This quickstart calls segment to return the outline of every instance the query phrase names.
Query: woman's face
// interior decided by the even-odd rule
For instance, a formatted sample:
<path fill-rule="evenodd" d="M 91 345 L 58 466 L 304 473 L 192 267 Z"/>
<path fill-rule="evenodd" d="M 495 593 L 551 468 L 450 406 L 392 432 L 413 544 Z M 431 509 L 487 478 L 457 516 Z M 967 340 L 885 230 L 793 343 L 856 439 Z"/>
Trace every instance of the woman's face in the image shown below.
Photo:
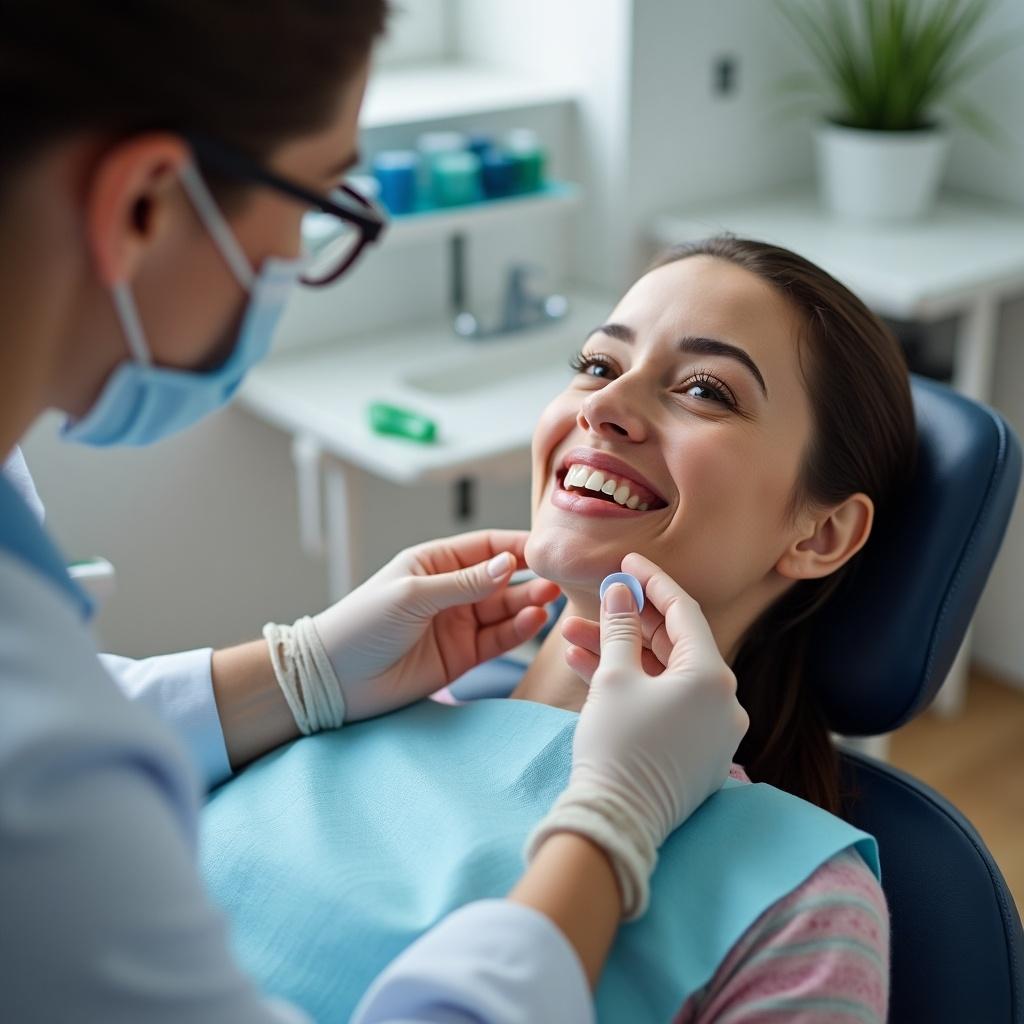
<path fill-rule="evenodd" d="M 639 280 L 583 346 L 580 368 L 568 386 L 544 411 L 533 436 L 533 526 L 526 552 L 529 565 L 541 575 L 560 583 L 569 592 L 595 590 L 605 574 L 619 569 L 622 556 L 635 550 L 655 561 L 700 603 L 709 619 L 738 607 L 767 603 L 783 582 L 773 569 L 798 532 L 786 512 L 811 430 L 811 412 L 798 359 L 799 318 L 786 301 L 758 277 L 728 262 L 698 255 L 656 269 Z M 615 493 L 595 492 L 586 485 L 610 487 L 615 480 Z"/>

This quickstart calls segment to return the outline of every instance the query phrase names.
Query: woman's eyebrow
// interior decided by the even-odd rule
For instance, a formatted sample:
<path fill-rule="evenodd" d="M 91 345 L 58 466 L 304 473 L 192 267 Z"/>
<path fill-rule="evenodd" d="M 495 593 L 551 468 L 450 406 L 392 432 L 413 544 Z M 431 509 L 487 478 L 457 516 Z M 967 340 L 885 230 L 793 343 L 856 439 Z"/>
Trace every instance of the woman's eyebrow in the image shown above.
<path fill-rule="evenodd" d="M 739 362 L 749 370 L 756 380 L 765 397 L 768 397 L 765 381 L 756 363 L 742 348 L 719 340 L 705 337 L 685 336 L 677 343 L 680 351 L 701 355 L 716 355 L 731 358 Z M 635 342 L 635 331 L 626 325 L 614 323 L 607 323 L 593 330 L 588 337 L 594 334 L 601 333 L 629 344 Z"/>

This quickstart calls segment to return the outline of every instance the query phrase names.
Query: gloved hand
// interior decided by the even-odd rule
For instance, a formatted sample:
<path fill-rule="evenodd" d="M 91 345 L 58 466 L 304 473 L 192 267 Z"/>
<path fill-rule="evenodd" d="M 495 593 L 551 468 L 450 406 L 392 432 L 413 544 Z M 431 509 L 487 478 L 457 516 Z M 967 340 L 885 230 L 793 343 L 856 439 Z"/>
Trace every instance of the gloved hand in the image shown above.
<path fill-rule="evenodd" d="M 591 684 L 576 728 L 570 784 L 529 839 L 526 852 L 530 857 L 547 837 L 561 830 L 582 833 L 607 852 L 620 884 L 625 919 L 637 918 L 645 911 L 657 849 L 722 783 L 750 721 L 736 699 L 736 678 L 721 656 L 699 604 L 651 561 L 633 553 L 622 560 L 622 569 L 639 578 L 649 603 L 663 619 L 664 672 L 652 677 L 642 667 L 643 642 L 641 620 L 629 589 L 620 583 L 608 589 L 601 610 L 599 659 L 583 650 L 569 648 L 568 659 Z"/>
<path fill-rule="evenodd" d="M 345 706 L 344 721 L 353 721 L 379 715 L 427 696 L 482 662 L 494 658 L 534 636 L 546 622 L 545 604 L 559 596 L 557 585 L 537 579 L 510 587 L 508 581 L 516 568 L 524 568 L 525 531 L 489 530 L 459 535 L 406 549 L 355 590 L 312 620 L 340 684 Z"/>

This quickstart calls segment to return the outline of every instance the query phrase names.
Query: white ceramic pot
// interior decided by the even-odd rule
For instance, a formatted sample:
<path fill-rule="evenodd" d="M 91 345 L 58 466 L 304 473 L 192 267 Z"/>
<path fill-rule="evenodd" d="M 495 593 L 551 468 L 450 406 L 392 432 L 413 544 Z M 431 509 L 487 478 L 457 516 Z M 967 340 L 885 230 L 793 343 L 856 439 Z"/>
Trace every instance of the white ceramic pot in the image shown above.
<path fill-rule="evenodd" d="M 940 128 L 901 132 L 862 130 L 824 123 L 817 128 L 816 141 L 819 186 L 823 202 L 830 211 L 842 219 L 868 222 L 907 221 L 924 217 L 934 205 L 949 148 L 949 136 Z"/>

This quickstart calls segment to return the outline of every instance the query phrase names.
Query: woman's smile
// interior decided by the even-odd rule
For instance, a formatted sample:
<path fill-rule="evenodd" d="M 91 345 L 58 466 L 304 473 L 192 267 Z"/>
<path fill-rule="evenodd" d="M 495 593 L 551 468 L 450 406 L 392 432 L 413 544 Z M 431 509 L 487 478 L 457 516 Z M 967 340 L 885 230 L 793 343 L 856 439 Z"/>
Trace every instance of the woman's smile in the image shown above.
<path fill-rule="evenodd" d="M 599 517 L 631 517 L 667 507 L 667 503 L 648 481 L 629 464 L 605 451 L 577 446 L 564 455 L 556 466 L 550 500 L 555 507 L 571 513 Z"/>

